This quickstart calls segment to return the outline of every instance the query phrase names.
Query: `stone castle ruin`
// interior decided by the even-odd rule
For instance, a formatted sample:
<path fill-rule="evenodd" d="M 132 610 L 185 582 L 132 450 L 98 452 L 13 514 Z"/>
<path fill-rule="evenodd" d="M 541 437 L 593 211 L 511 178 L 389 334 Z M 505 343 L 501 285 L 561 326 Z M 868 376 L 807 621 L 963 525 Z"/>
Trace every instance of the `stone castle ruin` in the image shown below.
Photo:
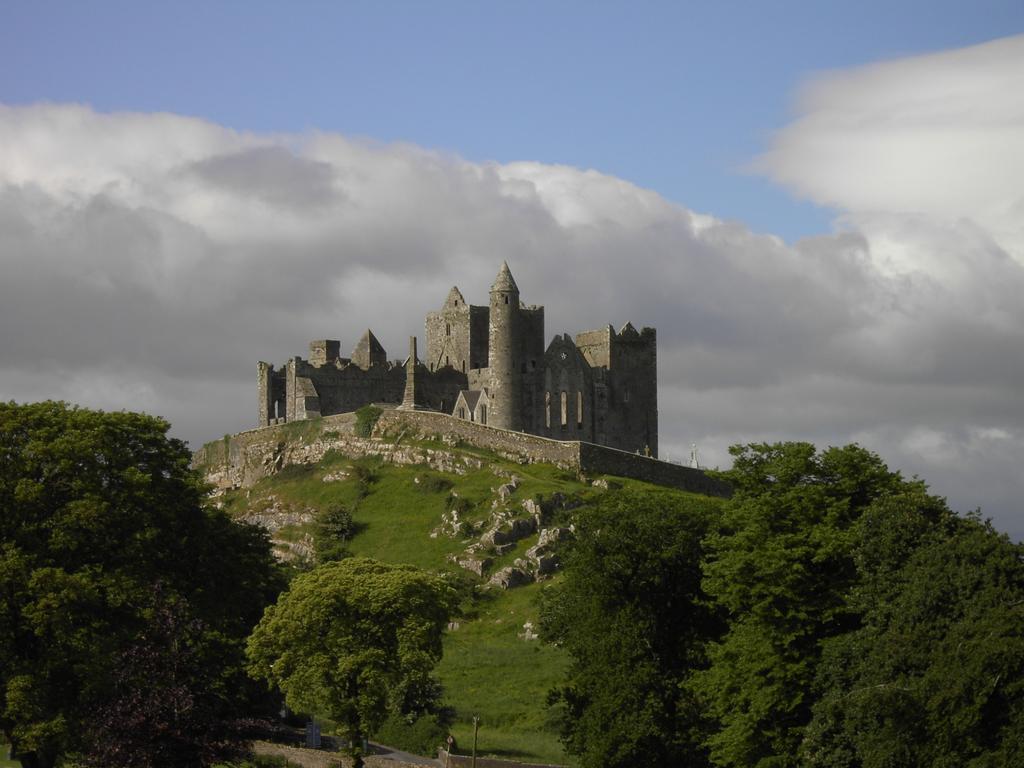
<path fill-rule="evenodd" d="M 484 425 L 560 440 L 582 441 L 656 457 L 658 444 L 656 331 L 650 327 L 637 331 L 629 322 L 617 332 L 611 326 L 581 333 L 557 335 L 544 347 L 544 307 L 521 304 L 519 290 L 505 262 L 490 289 L 489 306 L 468 305 L 457 287 L 452 288 L 441 309 L 426 315 L 426 360 L 418 360 L 415 336 L 410 341 L 410 355 L 405 361 L 388 361 L 386 352 L 370 330 L 365 331 L 348 358 L 342 358 L 339 340 L 311 341 L 308 360 L 296 356 L 278 369 L 264 361 L 258 364 L 259 426 L 356 411 L 367 404 L 392 405 L 405 410 L 432 410 Z"/>

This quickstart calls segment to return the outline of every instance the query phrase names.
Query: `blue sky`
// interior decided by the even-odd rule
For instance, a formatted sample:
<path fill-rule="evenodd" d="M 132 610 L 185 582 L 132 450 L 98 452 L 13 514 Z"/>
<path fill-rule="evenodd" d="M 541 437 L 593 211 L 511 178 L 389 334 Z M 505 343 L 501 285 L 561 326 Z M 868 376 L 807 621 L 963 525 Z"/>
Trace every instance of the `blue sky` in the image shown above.
<path fill-rule="evenodd" d="M 824 446 L 859 442 L 905 473 L 921 475 L 958 510 L 980 509 L 1024 540 L 1024 409 L 1024 186 L 1024 1 L 1008 2 L 407 2 L 0 2 L 0 400 L 62 399 L 104 409 L 133 408 L 163 415 L 193 446 L 254 425 L 256 362 L 305 355 L 309 339 L 340 339 L 343 354 L 369 326 L 394 358 L 456 283 L 470 302 L 481 303 L 502 259 L 511 265 L 525 302 L 546 305 L 547 336 L 628 322 L 658 327 L 660 448 L 667 458 L 685 458 L 695 442 L 707 465 L 727 466 L 731 443 L 797 439 Z"/>
<path fill-rule="evenodd" d="M 789 116 L 795 89 L 807 78 L 822 71 L 986 41 L 1024 31 L 1024 4 L 1018 0 L 875 2 L 472 2 L 21 2 L 9 0 L 0 7 L 0 103 L 85 102 L 98 110 L 165 111 L 201 117 L 242 131 L 275 132 L 330 131 L 445 150 L 475 161 L 531 160 L 594 169 L 626 179 L 695 210 L 741 220 L 756 231 L 775 233 L 787 239 L 828 231 L 834 212 L 804 201 L 745 170 Z"/>

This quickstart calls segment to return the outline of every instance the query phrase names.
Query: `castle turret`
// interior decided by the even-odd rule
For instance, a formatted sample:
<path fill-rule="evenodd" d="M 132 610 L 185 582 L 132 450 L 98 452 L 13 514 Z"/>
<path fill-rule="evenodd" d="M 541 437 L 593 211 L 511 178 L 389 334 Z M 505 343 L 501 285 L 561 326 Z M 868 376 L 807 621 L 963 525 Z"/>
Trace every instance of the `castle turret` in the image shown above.
<path fill-rule="evenodd" d="M 520 303 L 519 290 L 506 263 L 503 262 L 495 281 L 490 290 L 488 355 L 490 388 L 488 393 L 489 409 L 488 422 L 491 426 L 514 430 L 522 429 L 522 406 L 520 365 L 522 361 L 515 358 L 523 350 L 519 334 L 519 311 Z"/>

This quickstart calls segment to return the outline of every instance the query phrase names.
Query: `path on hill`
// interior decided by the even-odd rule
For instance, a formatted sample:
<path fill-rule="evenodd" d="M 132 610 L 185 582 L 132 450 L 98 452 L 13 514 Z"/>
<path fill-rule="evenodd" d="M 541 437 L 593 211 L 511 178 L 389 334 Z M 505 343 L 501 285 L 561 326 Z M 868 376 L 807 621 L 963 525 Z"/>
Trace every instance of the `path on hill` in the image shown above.
<path fill-rule="evenodd" d="M 373 751 L 373 756 L 379 758 L 407 764 L 426 766 L 440 766 L 441 764 L 438 760 L 416 755 L 391 748 L 385 745 L 370 742 L 370 746 Z"/>

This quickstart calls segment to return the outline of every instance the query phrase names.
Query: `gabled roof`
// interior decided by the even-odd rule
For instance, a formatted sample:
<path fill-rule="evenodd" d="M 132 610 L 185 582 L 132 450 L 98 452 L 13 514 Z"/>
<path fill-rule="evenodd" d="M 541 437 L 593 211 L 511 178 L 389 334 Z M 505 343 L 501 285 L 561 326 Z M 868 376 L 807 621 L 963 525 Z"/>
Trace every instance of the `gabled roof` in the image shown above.
<path fill-rule="evenodd" d="M 471 412 L 475 412 L 477 406 L 482 396 L 485 398 L 485 404 L 487 403 L 486 394 L 483 390 L 461 390 L 456 403 L 457 405 L 458 400 L 462 400 Z"/>
<path fill-rule="evenodd" d="M 445 308 L 449 308 L 455 306 L 466 306 L 466 302 L 463 296 L 457 286 L 453 286 L 449 293 L 445 302 Z"/>
<path fill-rule="evenodd" d="M 375 362 L 381 363 L 386 361 L 386 352 L 371 330 L 367 329 L 354 348 L 352 354 L 352 360 L 358 365 L 362 367 L 368 367 Z"/>

